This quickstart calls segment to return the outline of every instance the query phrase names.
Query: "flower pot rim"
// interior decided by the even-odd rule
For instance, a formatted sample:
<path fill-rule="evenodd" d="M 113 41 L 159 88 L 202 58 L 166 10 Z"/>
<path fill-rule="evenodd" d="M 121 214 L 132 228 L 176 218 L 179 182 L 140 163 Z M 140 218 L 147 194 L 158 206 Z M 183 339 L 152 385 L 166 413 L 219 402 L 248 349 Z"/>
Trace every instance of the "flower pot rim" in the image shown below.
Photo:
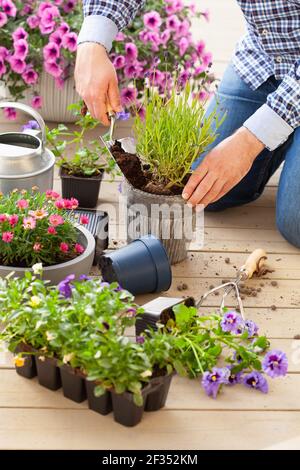
<path fill-rule="evenodd" d="M 95 240 L 92 234 L 84 227 L 78 224 L 74 224 L 76 229 L 84 235 L 87 241 L 87 245 L 85 251 L 71 260 L 49 266 L 43 266 L 43 273 L 50 273 L 58 269 L 58 267 L 62 269 L 67 266 L 80 263 L 84 259 L 91 255 L 95 249 Z M 32 267 L 16 267 L 12 266 L 0 265 L 1 269 L 7 271 L 7 274 L 11 272 L 22 273 L 28 271 L 32 271 Z"/>
<path fill-rule="evenodd" d="M 186 201 L 179 195 L 170 195 L 151 193 L 142 190 L 135 187 L 124 177 L 124 180 L 126 184 L 130 187 L 130 189 L 141 195 L 142 197 L 146 197 L 156 199 L 160 199 L 158 198 L 165 199 L 167 203 L 168 202 L 172 203 L 176 202 L 180 202 L 182 204 L 180 205 L 185 205 Z"/>
<path fill-rule="evenodd" d="M 99 169 L 100 173 L 98 175 L 86 176 L 69 175 L 66 171 L 65 174 L 62 167 L 60 167 L 59 171 L 59 175 L 61 178 L 62 179 L 71 179 L 87 181 L 92 181 L 90 180 L 98 181 L 102 179 L 103 178 L 104 170 L 105 169 Z"/>

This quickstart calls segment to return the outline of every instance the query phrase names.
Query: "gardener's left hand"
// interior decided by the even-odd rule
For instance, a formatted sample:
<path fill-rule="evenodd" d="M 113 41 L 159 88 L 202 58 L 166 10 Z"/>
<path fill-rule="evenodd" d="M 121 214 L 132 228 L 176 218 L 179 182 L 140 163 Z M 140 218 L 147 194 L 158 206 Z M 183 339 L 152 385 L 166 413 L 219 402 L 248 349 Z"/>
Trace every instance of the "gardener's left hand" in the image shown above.
<path fill-rule="evenodd" d="M 212 150 L 207 155 L 192 175 L 189 180 L 183 191 L 182 196 L 188 204 L 194 206 L 201 205 L 205 206 L 218 200 L 236 186 L 249 171 L 255 159 L 265 146 L 249 131 L 243 127 L 231 136 L 225 139 Z"/>

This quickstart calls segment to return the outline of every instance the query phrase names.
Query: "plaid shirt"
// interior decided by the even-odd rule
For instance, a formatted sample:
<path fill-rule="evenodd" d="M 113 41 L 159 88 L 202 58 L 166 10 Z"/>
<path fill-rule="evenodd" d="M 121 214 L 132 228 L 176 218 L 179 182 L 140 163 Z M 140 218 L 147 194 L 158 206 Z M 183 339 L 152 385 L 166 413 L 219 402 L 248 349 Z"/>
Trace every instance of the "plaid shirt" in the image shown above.
<path fill-rule="evenodd" d="M 300 124 L 300 0 L 237 0 L 244 14 L 247 24 L 247 34 L 238 44 L 233 60 L 233 64 L 240 77 L 253 89 L 257 89 L 261 85 L 273 74 L 277 79 L 282 80 L 277 90 L 268 96 L 267 101 L 258 111 L 247 120 L 244 124 L 269 150 L 273 150 L 286 141 L 289 136 Z M 102 43 L 109 50 L 114 38 L 119 31 L 128 25 L 140 8 L 144 6 L 146 0 L 83 0 L 85 20 L 79 38 L 79 43 L 89 41 Z"/>

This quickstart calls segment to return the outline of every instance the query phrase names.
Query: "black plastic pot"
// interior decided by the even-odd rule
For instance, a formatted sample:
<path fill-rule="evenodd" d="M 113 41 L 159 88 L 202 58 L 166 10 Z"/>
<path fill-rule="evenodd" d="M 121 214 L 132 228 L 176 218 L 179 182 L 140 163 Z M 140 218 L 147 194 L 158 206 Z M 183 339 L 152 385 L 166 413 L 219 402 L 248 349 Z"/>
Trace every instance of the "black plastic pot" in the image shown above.
<path fill-rule="evenodd" d="M 63 393 L 65 397 L 70 399 L 75 402 L 80 403 L 85 400 L 87 397 L 85 383 L 85 378 L 81 375 L 74 369 L 67 365 L 60 366 L 60 371 L 63 390 Z"/>
<path fill-rule="evenodd" d="M 161 242 L 155 237 L 151 235 L 147 235 L 114 252 L 111 252 L 102 256 L 99 263 L 103 279 L 110 283 L 116 281 L 125 289 L 135 295 L 165 291 L 170 288 L 172 280 L 172 275 L 169 261 L 165 250 Z"/>
<path fill-rule="evenodd" d="M 120 424 L 128 427 L 132 427 L 138 424 L 141 420 L 143 415 L 144 409 L 144 405 L 138 406 L 134 403 L 132 394 L 128 392 L 121 394 L 117 394 L 113 391 L 111 392 L 112 398 L 113 412 L 114 416 L 114 420 Z"/>
<path fill-rule="evenodd" d="M 103 395 L 97 398 L 94 394 L 94 389 L 97 384 L 93 381 L 90 381 L 86 380 L 86 389 L 89 408 L 94 411 L 101 414 L 101 415 L 105 415 L 109 414 L 112 410 L 112 402 L 111 393 L 107 392 Z"/>
<path fill-rule="evenodd" d="M 33 348 L 25 344 L 21 344 L 16 347 L 15 353 L 17 354 L 21 352 L 25 352 L 26 354 L 22 355 L 25 360 L 24 365 L 21 367 L 15 367 L 18 374 L 19 375 L 26 378 L 30 379 L 36 377 L 37 373 L 36 365 L 35 356 L 34 354 L 30 354 L 31 352 L 34 353 L 35 351 Z"/>
<path fill-rule="evenodd" d="M 80 207 L 89 208 L 93 208 L 97 205 L 100 187 L 103 175 L 103 171 L 98 175 L 91 177 L 80 177 L 69 175 L 62 169 L 60 169 L 60 175 L 62 183 L 62 197 L 68 199 L 73 197 L 77 199 Z"/>
<path fill-rule="evenodd" d="M 61 380 L 59 367 L 57 365 L 57 361 L 52 358 L 45 358 L 42 356 L 36 356 L 36 362 L 37 372 L 39 384 L 49 389 L 54 391 L 59 389 L 62 385 Z"/>
<path fill-rule="evenodd" d="M 155 378 L 151 381 L 154 388 L 154 390 L 149 392 L 146 399 L 145 406 L 145 412 L 152 412 L 157 411 L 165 406 L 170 387 L 173 374 L 171 374 L 161 377 Z"/>

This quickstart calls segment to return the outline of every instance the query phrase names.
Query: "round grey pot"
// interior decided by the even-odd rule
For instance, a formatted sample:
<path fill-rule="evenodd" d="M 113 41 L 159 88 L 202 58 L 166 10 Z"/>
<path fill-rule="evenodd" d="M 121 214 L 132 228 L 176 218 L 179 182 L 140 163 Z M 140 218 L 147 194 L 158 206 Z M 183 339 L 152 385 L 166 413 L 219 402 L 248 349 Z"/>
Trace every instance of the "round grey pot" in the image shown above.
<path fill-rule="evenodd" d="M 125 179 L 122 192 L 125 198 L 126 208 L 127 239 L 128 243 L 147 234 L 152 234 L 161 240 L 167 252 L 171 265 L 180 262 L 187 258 L 187 243 L 191 241 L 191 236 L 194 220 L 192 211 L 189 211 L 182 197 L 178 196 L 170 196 L 150 194 L 135 188 Z"/>
<path fill-rule="evenodd" d="M 76 228 L 78 232 L 78 242 L 86 249 L 83 253 L 77 257 L 69 261 L 47 267 L 43 267 L 43 279 L 50 281 L 50 284 L 55 285 L 62 281 L 67 276 L 74 273 L 77 279 L 78 279 L 80 275 L 88 275 L 91 269 L 94 257 L 95 247 L 95 241 L 93 235 L 85 228 L 78 225 Z M 6 277 L 9 273 L 14 272 L 14 277 L 23 277 L 26 271 L 32 271 L 32 268 L 22 268 L 0 265 L 0 277 Z"/>

